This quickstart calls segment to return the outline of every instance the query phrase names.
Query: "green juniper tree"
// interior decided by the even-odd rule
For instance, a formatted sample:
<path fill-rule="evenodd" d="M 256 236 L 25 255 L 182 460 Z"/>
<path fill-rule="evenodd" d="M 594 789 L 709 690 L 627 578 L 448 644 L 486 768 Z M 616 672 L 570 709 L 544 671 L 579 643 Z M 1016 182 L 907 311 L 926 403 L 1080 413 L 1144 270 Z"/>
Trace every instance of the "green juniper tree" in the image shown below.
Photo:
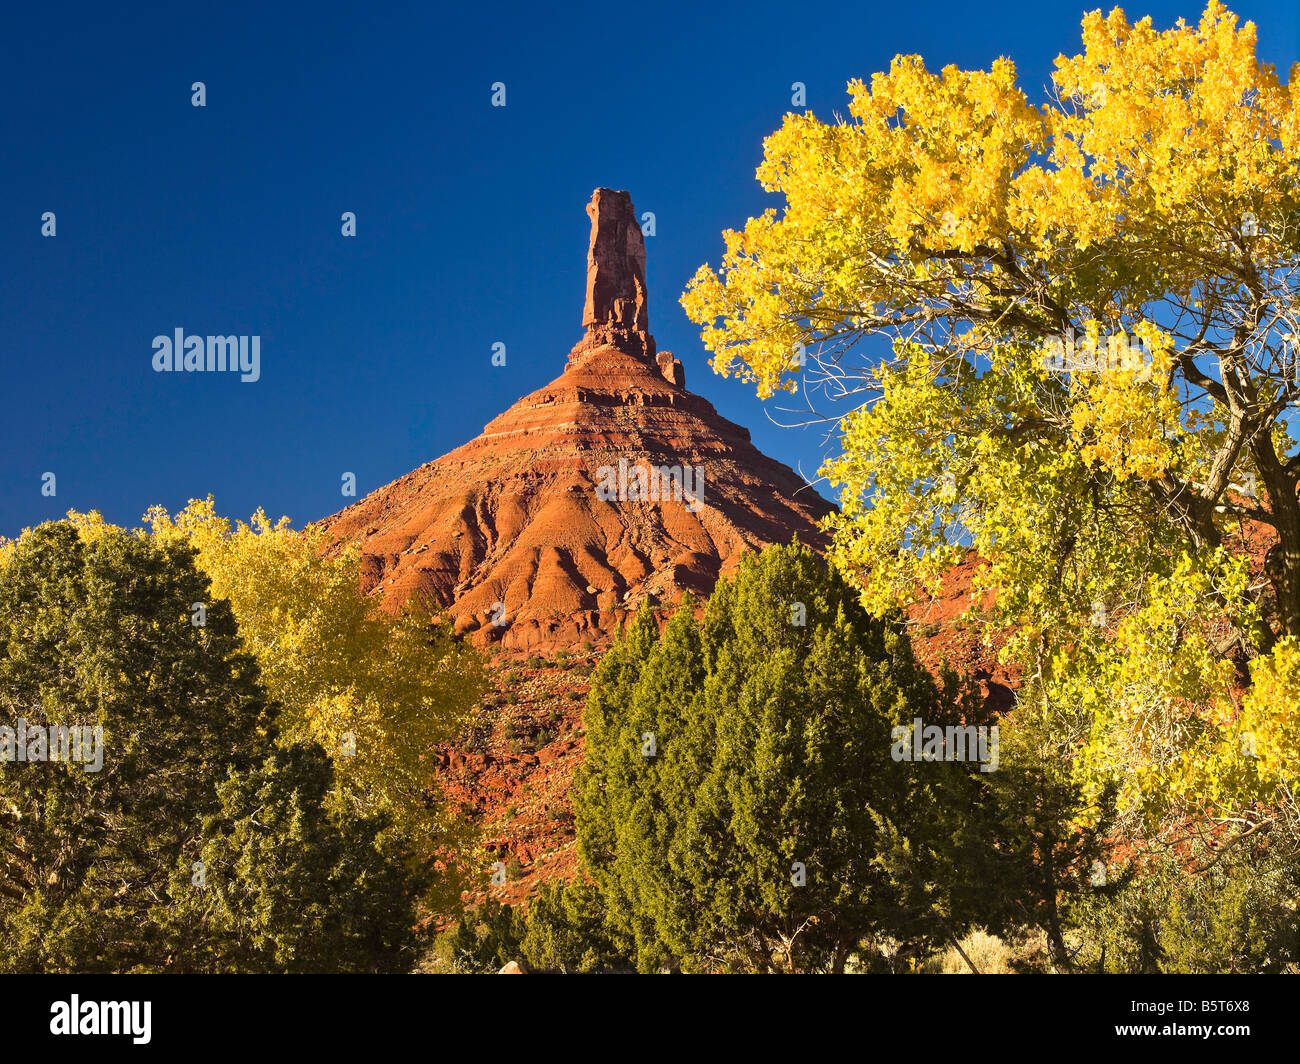
<path fill-rule="evenodd" d="M 42 525 L 14 546 L 0 572 L 0 726 L 16 729 L 81 725 L 102 728 L 102 764 L 97 772 L 73 760 L 0 760 L 0 971 L 276 971 L 333 969 L 390 970 L 409 966 L 414 886 L 403 862 L 385 841 L 385 818 L 362 819 L 327 802 L 333 771 L 323 750 L 313 744 L 276 751 L 276 705 L 267 701 L 254 659 L 242 649 L 229 603 L 213 600 L 190 547 L 111 529 L 87 543 L 67 521 Z M 205 624 L 191 624 L 195 602 L 206 603 Z"/>
<path fill-rule="evenodd" d="M 798 543 L 745 557 L 733 581 L 719 581 L 700 624 L 687 602 L 660 633 L 651 612 L 644 608 L 598 667 L 586 712 L 587 754 L 577 782 L 575 806 L 579 853 L 608 907 L 609 931 L 641 970 L 839 970 L 864 936 L 884 933 L 904 941 L 948 941 L 969 923 L 969 892 L 960 870 L 967 836 L 953 818 L 969 817 L 982 801 L 974 764 L 894 761 L 893 728 L 978 721 L 982 711 L 970 688 L 937 684 L 915 660 L 897 618 L 874 620 L 861 609 L 853 589 Z"/>
<path fill-rule="evenodd" d="M 607 926 L 604 902 L 599 889 L 592 883 L 580 877 L 568 882 L 544 885 L 538 895 L 530 901 L 519 951 L 531 971 L 564 973 L 629 972 L 635 969 Z"/>

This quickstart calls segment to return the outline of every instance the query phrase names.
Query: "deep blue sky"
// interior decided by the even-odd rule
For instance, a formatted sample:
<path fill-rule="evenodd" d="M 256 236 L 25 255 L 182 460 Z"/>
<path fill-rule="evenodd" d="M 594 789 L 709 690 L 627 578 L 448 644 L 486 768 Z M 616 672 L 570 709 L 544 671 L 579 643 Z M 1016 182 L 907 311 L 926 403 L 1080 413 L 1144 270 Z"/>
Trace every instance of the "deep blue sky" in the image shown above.
<path fill-rule="evenodd" d="M 658 234 L 647 241 L 652 332 L 687 365 L 688 385 L 751 430 L 761 449 L 812 475 L 823 452 L 820 432 L 772 427 L 748 386 L 711 375 L 697 333 L 675 301 L 698 264 L 719 261 L 722 233 L 773 202 L 752 179 L 763 139 L 790 106 L 791 82 L 806 82 L 809 107 L 823 118 L 846 109 L 845 82 L 887 67 L 895 53 L 921 53 L 929 65 L 985 66 L 1002 53 L 1015 59 L 1023 85 L 1037 101 L 1058 52 L 1077 53 L 1082 4 L 1056 2 L 780 2 L 552 5 L 501 1 L 474 5 L 219 4 L 10 6 L 0 27 L 0 454 L 0 535 L 79 508 L 133 525 L 148 506 L 214 493 L 223 513 L 246 517 L 258 504 L 299 524 L 341 509 L 340 473 L 355 471 L 360 496 L 465 441 L 514 400 L 558 375 L 580 332 L 588 222 L 582 210 L 595 186 L 630 189 L 638 211 L 655 211 Z M 206 374 L 154 374 L 151 340 L 180 326 L 191 332 L 260 334 L 263 378 L 255 385 Z M 1295 0 L 1229 5 L 1260 26 L 1262 58 L 1286 68 L 1297 55 Z M 1150 12 L 1160 26 L 1200 18 L 1200 2 L 1126 4 L 1130 18 Z M 358 237 L 340 236 L 340 213 L 357 212 Z M 40 237 L 41 212 L 57 213 L 57 237 Z M 492 82 L 507 83 L 507 108 L 490 107 Z M 207 83 L 207 108 L 190 106 L 192 82 Z M 507 344 L 507 368 L 489 366 L 493 342 Z M 42 472 L 58 475 L 56 498 L 40 495 Z"/>

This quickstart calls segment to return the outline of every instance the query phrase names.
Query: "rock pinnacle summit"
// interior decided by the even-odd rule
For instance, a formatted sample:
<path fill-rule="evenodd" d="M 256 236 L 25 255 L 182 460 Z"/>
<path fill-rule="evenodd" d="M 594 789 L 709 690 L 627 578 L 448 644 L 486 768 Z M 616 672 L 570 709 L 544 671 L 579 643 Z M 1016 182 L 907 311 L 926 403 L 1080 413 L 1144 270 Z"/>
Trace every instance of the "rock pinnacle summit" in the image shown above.
<path fill-rule="evenodd" d="M 653 354 L 653 340 L 648 333 L 648 310 L 645 275 L 646 257 L 643 236 L 628 192 L 600 188 L 595 190 L 586 210 L 592 222 L 587 267 L 587 289 L 582 322 L 590 339 L 609 342 L 624 341 L 637 344 L 648 354 Z"/>
<path fill-rule="evenodd" d="M 645 243 L 629 192 L 597 188 L 585 210 L 592 221 L 587 266 L 587 286 L 582 323 L 587 333 L 569 354 L 570 363 L 579 362 L 591 351 L 610 346 L 630 354 L 640 354 L 650 361 L 670 383 L 686 387 L 683 364 L 668 352 L 657 353 L 654 337 L 649 333 Z"/>

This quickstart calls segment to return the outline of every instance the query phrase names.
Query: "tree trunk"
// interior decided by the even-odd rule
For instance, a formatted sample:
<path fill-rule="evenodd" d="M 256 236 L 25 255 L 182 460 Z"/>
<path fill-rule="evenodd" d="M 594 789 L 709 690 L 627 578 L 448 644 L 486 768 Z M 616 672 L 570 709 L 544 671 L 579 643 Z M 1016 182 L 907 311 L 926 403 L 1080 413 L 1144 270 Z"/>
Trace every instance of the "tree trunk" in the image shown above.
<path fill-rule="evenodd" d="M 950 942 L 955 949 L 974 974 L 982 974 L 975 964 L 963 949 L 955 936 L 945 927 L 945 931 Z"/>
<path fill-rule="evenodd" d="M 1265 571 L 1274 591 L 1282 636 L 1300 636 L 1300 503 L 1292 479 L 1279 462 L 1270 440 L 1263 439 L 1251 448 L 1269 495 L 1269 509 L 1273 516 L 1278 541 L 1265 556 Z"/>

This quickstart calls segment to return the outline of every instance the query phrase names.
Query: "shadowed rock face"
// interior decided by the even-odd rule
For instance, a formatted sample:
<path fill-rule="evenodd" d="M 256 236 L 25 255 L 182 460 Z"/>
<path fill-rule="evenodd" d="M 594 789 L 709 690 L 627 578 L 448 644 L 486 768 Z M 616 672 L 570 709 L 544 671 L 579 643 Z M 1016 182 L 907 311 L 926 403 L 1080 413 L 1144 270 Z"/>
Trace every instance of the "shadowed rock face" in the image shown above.
<path fill-rule="evenodd" d="M 744 552 L 799 535 L 806 543 L 824 544 L 815 522 L 833 509 L 790 469 L 758 452 L 745 429 L 721 417 L 708 401 L 685 390 L 682 364 L 668 352 L 657 352 L 647 326 L 644 243 L 628 193 L 597 189 L 587 209 L 592 225 L 583 336 L 559 379 L 523 398 L 487 425 L 480 436 L 375 492 L 324 522 L 339 540 L 361 545 L 365 589 L 395 609 L 411 595 L 427 596 L 447 610 L 459 631 L 510 647 L 561 646 L 613 632 L 622 616 L 614 606 L 634 607 L 647 596 L 671 605 L 687 590 L 707 596 L 718 576 L 734 570 Z"/>

